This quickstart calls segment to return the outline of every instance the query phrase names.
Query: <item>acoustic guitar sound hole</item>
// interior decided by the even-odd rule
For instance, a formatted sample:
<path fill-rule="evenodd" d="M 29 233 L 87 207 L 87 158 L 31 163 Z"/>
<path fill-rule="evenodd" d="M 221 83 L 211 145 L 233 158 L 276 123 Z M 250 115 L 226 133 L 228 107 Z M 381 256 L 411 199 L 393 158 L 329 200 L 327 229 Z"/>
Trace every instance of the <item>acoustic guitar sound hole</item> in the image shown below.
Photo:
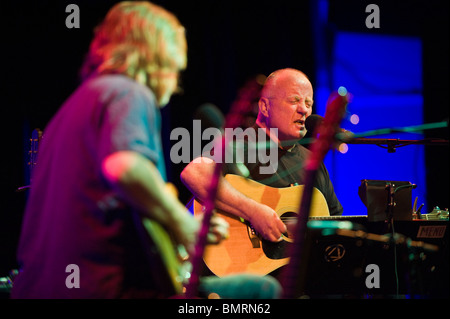
<path fill-rule="evenodd" d="M 287 233 L 283 234 L 286 237 L 292 240 L 293 240 L 294 236 L 295 229 L 297 218 L 297 213 L 288 211 L 288 212 L 283 213 L 280 217 L 280 218 L 287 227 Z"/>

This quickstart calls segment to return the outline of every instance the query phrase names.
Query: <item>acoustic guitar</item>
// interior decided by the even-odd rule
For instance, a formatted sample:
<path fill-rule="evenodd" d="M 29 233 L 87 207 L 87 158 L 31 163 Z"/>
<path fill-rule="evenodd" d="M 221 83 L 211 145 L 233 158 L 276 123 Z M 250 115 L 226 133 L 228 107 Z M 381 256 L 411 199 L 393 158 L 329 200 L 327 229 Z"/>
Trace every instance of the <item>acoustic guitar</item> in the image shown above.
<path fill-rule="evenodd" d="M 250 223 L 224 211 L 216 210 L 216 213 L 226 220 L 229 224 L 229 238 L 216 245 L 209 245 L 205 246 L 204 260 L 207 267 L 216 275 L 220 277 L 230 274 L 244 272 L 265 275 L 289 263 L 289 247 L 293 242 L 292 235 L 289 231 L 289 223 L 296 220 L 299 209 L 304 187 L 303 185 L 281 188 L 274 188 L 237 175 L 228 174 L 224 177 L 233 187 L 248 197 L 273 209 L 288 227 L 288 233 L 283 235 L 281 241 L 275 243 L 263 239 L 255 232 Z M 324 196 L 318 189 L 314 187 L 310 215 L 310 219 L 333 219 L 346 218 L 349 216 L 330 216 L 328 207 Z M 202 213 L 203 206 L 195 197 L 188 206 L 195 215 Z"/>

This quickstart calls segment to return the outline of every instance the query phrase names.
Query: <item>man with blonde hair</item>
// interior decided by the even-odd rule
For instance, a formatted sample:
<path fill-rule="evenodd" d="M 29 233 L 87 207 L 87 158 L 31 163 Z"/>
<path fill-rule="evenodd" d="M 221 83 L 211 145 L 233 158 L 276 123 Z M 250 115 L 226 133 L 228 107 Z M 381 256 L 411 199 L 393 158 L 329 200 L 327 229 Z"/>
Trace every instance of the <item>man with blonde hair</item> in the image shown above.
<path fill-rule="evenodd" d="M 173 236 L 176 243 L 192 251 L 200 224 L 167 188 L 160 132 L 161 122 L 159 108 L 163 107 L 177 89 L 179 74 L 187 65 L 187 46 L 183 27 L 175 16 L 161 7 L 148 2 L 121 2 L 112 7 L 101 24 L 97 27 L 81 72 L 83 81 L 79 87 L 65 102 L 45 128 L 24 217 L 18 252 L 20 271 L 15 279 L 11 297 L 16 298 L 165 298 L 171 296 L 171 291 L 161 282 L 162 274 L 159 270 L 154 246 L 147 245 L 142 218 L 147 218 L 166 228 Z M 227 280 L 219 282 L 213 278 L 202 283 L 199 290 L 205 294 L 214 291 L 222 297 L 240 297 L 235 291 L 247 282 L 239 279 L 234 289 L 226 290 Z M 279 287 L 257 277 L 258 287 L 252 286 L 254 296 L 274 297 L 279 294 Z M 222 219 L 213 219 L 209 242 L 218 242 L 227 232 L 227 225 Z"/>

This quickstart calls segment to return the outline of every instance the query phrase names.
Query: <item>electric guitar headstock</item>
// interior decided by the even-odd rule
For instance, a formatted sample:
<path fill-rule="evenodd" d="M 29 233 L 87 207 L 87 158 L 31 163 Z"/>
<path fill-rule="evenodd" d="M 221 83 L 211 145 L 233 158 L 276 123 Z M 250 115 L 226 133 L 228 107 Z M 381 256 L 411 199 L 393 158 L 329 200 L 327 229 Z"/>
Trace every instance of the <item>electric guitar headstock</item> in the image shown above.
<path fill-rule="evenodd" d="M 33 171 L 34 168 L 37 164 L 37 158 L 39 146 L 39 144 L 42 138 L 42 132 L 43 131 L 38 128 L 37 128 L 33 130 L 30 140 L 30 149 L 28 152 L 29 160 L 27 164 L 28 164 L 28 185 L 24 186 L 18 188 L 17 191 L 23 191 L 28 189 L 31 187 Z"/>
<path fill-rule="evenodd" d="M 306 164 L 307 169 L 311 169 L 312 170 L 317 169 L 332 146 L 335 140 L 335 136 L 339 130 L 340 124 L 345 113 L 347 104 L 349 103 L 350 95 L 346 90 L 342 88 L 337 92 L 333 92 L 330 96 L 327 102 L 327 106 L 324 118 L 322 124 L 317 127 L 314 135 L 318 137 L 311 147 L 312 153 Z"/>
<path fill-rule="evenodd" d="M 345 112 L 346 107 L 349 102 L 349 95 L 345 89 L 341 88 L 338 92 L 333 92 L 328 99 L 324 120 L 314 133 L 317 138 L 310 148 L 311 152 L 305 163 L 304 189 L 298 214 L 298 218 L 294 233 L 294 245 L 291 246 L 290 253 L 291 257 L 289 263 L 283 272 L 282 283 L 284 290 L 283 298 L 292 298 L 303 291 L 305 279 L 305 264 L 306 252 L 304 240 L 307 233 L 307 224 L 310 212 L 313 193 L 313 187 L 316 174 L 324 158 L 335 140 L 335 136 L 339 129 L 340 123 Z"/>

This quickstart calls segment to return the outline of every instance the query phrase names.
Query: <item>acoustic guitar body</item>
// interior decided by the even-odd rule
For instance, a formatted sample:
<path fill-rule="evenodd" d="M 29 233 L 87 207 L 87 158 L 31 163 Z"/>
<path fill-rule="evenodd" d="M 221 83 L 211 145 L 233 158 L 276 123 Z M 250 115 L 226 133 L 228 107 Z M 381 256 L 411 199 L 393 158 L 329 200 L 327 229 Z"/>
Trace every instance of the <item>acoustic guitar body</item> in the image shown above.
<path fill-rule="evenodd" d="M 248 222 L 226 212 L 218 210 L 217 214 L 224 218 L 230 224 L 229 231 L 229 238 L 216 245 L 207 245 L 205 249 L 204 260 L 208 268 L 216 275 L 220 277 L 231 274 L 244 272 L 256 274 L 265 275 L 289 263 L 288 246 L 292 244 L 292 238 L 289 233 L 279 242 L 275 243 L 264 240 L 254 231 Z M 275 188 L 235 175 L 229 174 L 224 177 L 230 184 L 246 196 L 270 207 L 283 219 L 295 218 L 298 213 L 303 192 L 303 185 L 281 188 Z M 329 216 L 329 210 L 324 196 L 318 189 L 314 189 L 310 217 Z M 203 208 L 200 202 L 194 198 L 191 209 L 196 214 L 200 214 Z"/>

